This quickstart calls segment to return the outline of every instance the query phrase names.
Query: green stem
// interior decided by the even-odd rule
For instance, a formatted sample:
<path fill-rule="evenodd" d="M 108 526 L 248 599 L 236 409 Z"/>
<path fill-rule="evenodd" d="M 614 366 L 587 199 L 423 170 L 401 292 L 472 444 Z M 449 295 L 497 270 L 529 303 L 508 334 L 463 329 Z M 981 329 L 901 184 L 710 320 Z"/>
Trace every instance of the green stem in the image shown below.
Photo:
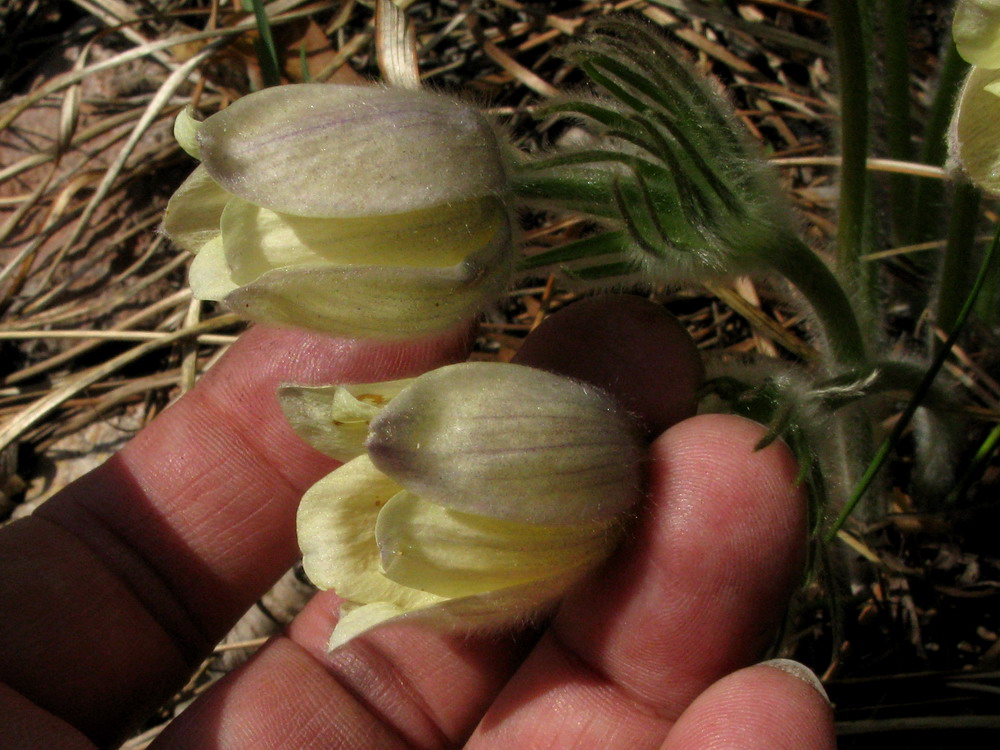
<path fill-rule="evenodd" d="M 848 367 L 861 366 L 867 363 L 865 343 L 856 313 L 844 288 L 827 265 L 807 246 L 796 237 L 784 237 L 783 241 L 761 254 L 767 263 L 796 287 L 812 306 L 829 342 L 834 361 L 839 365 Z"/>
<path fill-rule="evenodd" d="M 839 211 L 836 253 L 838 269 L 858 292 L 867 289 L 861 260 L 866 212 L 868 175 L 866 162 L 868 147 L 869 113 L 868 51 L 866 47 L 866 35 L 857 0 L 830 0 L 829 9 L 836 48 L 840 98 L 840 146 L 842 162 L 840 174 Z"/>
<path fill-rule="evenodd" d="M 884 0 L 881 26 L 884 43 L 884 67 L 887 144 L 889 157 L 901 161 L 911 161 L 913 157 L 911 103 L 910 90 L 911 72 L 908 37 L 910 0 Z M 914 178 L 908 175 L 892 174 L 889 178 L 889 186 L 893 229 L 897 242 L 906 233 L 911 225 L 912 194 L 914 187 Z"/>
<path fill-rule="evenodd" d="M 935 356 L 922 381 L 888 436 L 883 440 L 847 503 L 825 537 L 827 542 L 831 542 L 858 504 L 887 460 L 890 453 L 909 424 L 924 398 L 931 388 L 936 377 L 960 334 L 982 288 L 1000 244 L 1000 227 L 983 260 L 974 283 L 944 344 Z"/>
<path fill-rule="evenodd" d="M 997 327 L 1000 322 L 1000 264 L 995 263 L 988 273 L 982 290 L 977 301 L 975 310 L 978 317 L 983 324 L 992 328 Z"/>
<path fill-rule="evenodd" d="M 917 393 L 926 373 L 926 367 L 920 363 L 895 360 L 876 360 L 863 368 L 851 369 L 816 384 L 817 392 L 826 391 L 822 403 L 825 409 L 832 412 L 853 404 L 863 398 L 890 393 Z M 936 386 L 926 394 L 924 401 L 927 406 L 940 409 L 959 409 L 960 401 L 947 388 Z M 863 389 L 857 390 L 852 387 L 863 382 Z"/>
<path fill-rule="evenodd" d="M 757 227 L 757 254 L 760 259 L 794 285 L 812 306 L 830 343 L 834 360 L 840 368 L 864 366 L 868 361 L 864 341 L 855 311 L 844 288 L 827 265 L 799 238 L 787 232 L 780 232 L 769 226 Z M 616 213 L 607 197 L 608 187 L 603 184 L 604 173 L 596 171 L 582 176 L 517 174 L 513 181 L 513 193 L 522 200 L 558 204 L 565 208 L 579 210 L 597 216 L 613 217 Z M 735 244 L 746 245 L 752 241 L 748 236 L 752 227 L 744 227 L 746 235 Z M 611 235 L 604 235 L 606 241 Z"/>
<path fill-rule="evenodd" d="M 941 66 L 937 88 L 929 113 L 923 135 L 923 146 L 920 158 L 922 163 L 937 166 L 943 165 L 947 154 L 947 141 L 946 136 L 951 120 L 955 99 L 969 67 L 960 56 L 954 43 L 949 41 Z M 917 184 L 912 213 L 914 220 L 912 227 L 905 239 L 907 244 L 938 238 L 943 204 L 943 186 L 939 180 L 921 179 Z"/>
<path fill-rule="evenodd" d="M 516 172 L 511 176 L 510 185 L 511 194 L 516 198 L 535 205 L 550 206 L 555 205 L 566 210 L 573 210 L 603 218 L 616 218 L 618 214 L 613 202 L 610 198 L 612 189 L 609 173 L 597 169 L 577 174 L 536 174 L 529 171 Z"/>
<path fill-rule="evenodd" d="M 985 471 L 1000 440 L 1000 423 L 992 429 L 975 454 L 970 465 L 963 475 L 961 480 L 949 496 L 949 502 L 954 503 L 963 499 L 975 481 L 979 479 Z"/>
<path fill-rule="evenodd" d="M 620 231 L 602 233 L 564 244 L 558 247 L 524 259 L 518 265 L 518 271 L 525 271 L 569 262 L 587 258 L 605 256 L 615 254 L 624 254 L 627 250 L 629 242 L 627 233 Z"/>
<path fill-rule="evenodd" d="M 952 330 L 971 284 L 976 229 L 982 192 L 971 183 L 963 181 L 955 185 L 951 209 L 947 242 L 941 265 L 935 316 L 936 325 L 946 331 Z"/>

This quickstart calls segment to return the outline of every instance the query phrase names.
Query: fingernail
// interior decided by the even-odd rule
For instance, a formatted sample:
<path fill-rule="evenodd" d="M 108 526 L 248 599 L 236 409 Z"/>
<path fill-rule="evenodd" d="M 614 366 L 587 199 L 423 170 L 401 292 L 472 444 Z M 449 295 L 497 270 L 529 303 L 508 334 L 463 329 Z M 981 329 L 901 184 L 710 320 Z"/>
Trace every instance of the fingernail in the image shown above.
<path fill-rule="evenodd" d="M 828 703 L 832 704 L 824 687 L 815 673 L 803 664 L 794 660 L 781 658 L 760 662 L 760 666 L 764 666 L 776 669 L 787 673 L 796 677 L 810 685 L 820 693 Z"/>

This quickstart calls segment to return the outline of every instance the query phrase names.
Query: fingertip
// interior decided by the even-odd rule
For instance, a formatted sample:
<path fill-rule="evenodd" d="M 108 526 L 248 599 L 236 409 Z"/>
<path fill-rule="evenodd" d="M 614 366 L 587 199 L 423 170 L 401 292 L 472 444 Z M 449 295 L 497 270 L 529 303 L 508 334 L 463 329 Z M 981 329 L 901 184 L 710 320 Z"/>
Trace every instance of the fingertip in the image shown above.
<path fill-rule="evenodd" d="M 767 429 L 756 422 L 734 415 L 708 414 L 687 419 L 665 432 L 651 446 L 647 485 L 654 523 L 646 526 L 654 533 L 648 540 L 652 555 L 668 554 L 679 575 L 694 575 L 726 581 L 730 566 L 739 565 L 741 577 L 761 595 L 767 590 L 769 596 L 756 600 L 782 601 L 799 582 L 805 553 L 807 500 L 798 478 L 799 470 L 796 459 L 784 441 L 775 441 L 763 449 L 757 448 Z M 665 538 L 669 539 L 670 550 L 662 550 Z"/>
<path fill-rule="evenodd" d="M 655 435 L 695 413 L 697 392 L 703 376 L 703 368 L 697 348 L 682 324 L 661 306 L 641 297 L 629 295 L 602 295 L 581 300 L 554 314 L 527 337 L 515 358 L 515 362 L 561 374 L 599 386 L 616 398 L 630 411 L 640 418 L 649 435 Z"/>
<path fill-rule="evenodd" d="M 219 365 L 208 372 L 199 384 L 199 390 L 214 389 L 220 377 L 245 386 L 244 381 L 254 382 L 294 377 L 300 382 L 354 382 L 360 380 L 393 379 L 415 375 L 446 363 L 460 361 L 466 357 L 472 342 L 472 328 L 468 323 L 441 333 L 412 340 L 377 340 L 336 337 L 299 329 L 261 325 L 255 325 L 243 333 Z"/>
<path fill-rule="evenodd" d="M 806 679 L 802 670 L 808 671 L 804 666 L 794 662 L 801 669 L 797 672 L 766 662 L 733 673 L 719 680 L 698 696 L 679 718 L 661 750 L 686 750 L 709 747 L 738 747 L 749 750 L 831 750 L 835 747 L 831 705 L 818 682 Z"/>
<path fill-rule="evenodd" d="M 830 704 L 830 699 L 819 677 L 810 669 L 805 665 L 798 661 L 786 658 L 776 658 L 762 662 L 757 666 L 773 668 L 786 673 L 801 680 L 814 689 Z"/>
<path fill-rule="evenodd" d="M 674 425 L 652 444 L 646 500 L 633 531 L 618 554 L 584 590 L 569 596 L 554 621 L 563 642 L 598 665 L 598 670 L 660 708 L 665 716 L 675 716 L 714 680 L 759 658 L 779 626 L 789 595 L 801 579 L 806 537 L 806 508 L 793 457 L 785 445 L 777 442 L 761 450 L 754 450 L 766 430 L 759 424 L 731 415 L 700 415 Z"/>
<path fill-rule="evenodd" d="M 776 439 L 764 448 L 758 447 L 768 431 L 763 425 L 740 416 L 728 414 L 702 414 L 677 424 L 656 439 L 651 447 L 651 487 L 668 478 L 667 474 L 679 465 L 696 470 L 712 469 L 703 479 L 712 483 L 721 482 L 729 484 L 734 497 L 747 497 L 755 502 L 761 500 L 770 505 L 774 497 L 794 498 L 794 507 L 804 507 L 801 487 L 798 481 L 799 468 L 795 457 L 785 442 Z"/>

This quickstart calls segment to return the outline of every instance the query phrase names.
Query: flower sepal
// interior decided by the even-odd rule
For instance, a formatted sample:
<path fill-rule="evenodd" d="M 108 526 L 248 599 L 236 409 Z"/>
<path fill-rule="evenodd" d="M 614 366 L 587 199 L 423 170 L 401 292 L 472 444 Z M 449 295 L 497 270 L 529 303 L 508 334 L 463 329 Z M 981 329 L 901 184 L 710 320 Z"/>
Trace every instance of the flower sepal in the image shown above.
<path fill-rule="evenodd" d="M 512 364 L 467 363 L 445 367 L 409 381 L 394 381 L 377 393 L 371 385 L 322 388 L 284 387 L 280 398 L 298 433 L 325 452 L 343 457 L 358 450 L 360 431 L 367 429 L 366 449 L 312 487 L 302 498 L 297 522 L 305 572 L 318 587 L 335 590 L 347 603 L 329 645 L 333 649 L 375 626 L 391 621 L 428 622 L 449 629 L 502 628 L 549 610 L 563 594 L 603 561 L 619 541 L 631 508 L 640 497 L 644 447 L 636 424 L 601 390 L 560 376 Z"/>
<path fill-rule="evenodd" d="M 189 272 L 195 298 L 219 301 L 251 320 L 315 330 L 334 335 L 387 339 L 424 336 L 448 330 L 475 316 L 504 292 L 512 275 L 514 250 L 511 220 L 504 199 L 508 183 L 502 148 L 490 124 L 473 108 L 437 93 L 376 87 L 308 84 L 272 88 L 252 94 L 199 123 L 185 110 L 174 125 L 179 141 L 203 161 L 169 201 L 162 228 L 177 244 L 196 255 Z"/>

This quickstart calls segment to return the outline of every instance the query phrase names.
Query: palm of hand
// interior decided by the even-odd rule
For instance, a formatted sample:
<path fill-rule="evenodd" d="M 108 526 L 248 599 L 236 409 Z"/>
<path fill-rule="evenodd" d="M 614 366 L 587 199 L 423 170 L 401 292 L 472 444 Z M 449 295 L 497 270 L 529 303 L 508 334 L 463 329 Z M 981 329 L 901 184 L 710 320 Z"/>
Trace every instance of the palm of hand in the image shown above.
<path fill-rule="evenodd" d="M 249 664 L 219 682 L 175 721 L 152 746 L 159 748 L 444 748 L 557 747 L 688 748 L 738 742 L 741 747 L 833 748 L 828 705 L 808 684 L 777 669 L 758 666 L 729 674 L 757 660 L 800 573 L 805 506 L 794 484 L 795 463 L 779 444 L 754 454 L 760 427 L 733 417 L 705 416 L 681 422 L 654 442 L 643 518 L 611 562 L 564 602 L 552 623 L 540 631 L 469 636 L 396 625 L 376 631 L 329 655 L 323 649 L 336 617 L 338 599 L 327 591 L 316 596 L 283 636 L 272 640 Z M 332 466 L 296 438 L 282 421 L 272 392 L 279 381 L 371 381 L 409 375 L 464 356 L 464 340 L 453 337 L 419 345 L 372 345 L 259 329 L 247 333 L 200 385 L 114 458 L 45 505 L 35 516 L 2 529 L 0 552 L 8 571 L 0 583 L 8 614 L 0 622 L 3 733 L 0 747 L 92 748 L 111 744 L 174 689 L 236 619 L 297 557 L 292 520 L 299 495 Z M 689 413 L 697 368 L 688 343 L 639 304 L 616 305 L 611 298 L 551 325 L 523 349 L 521 361 L 606 382 L 654 427 L 670 425 Z M 654 389 L 667 365 L 674 367 L 678 386 L 669 392 Z M 591 333 L 597 320 L 615 335 L 602 348 Z M 572 355 L 574 347 L 596 353 L 586 365 Z"/>

